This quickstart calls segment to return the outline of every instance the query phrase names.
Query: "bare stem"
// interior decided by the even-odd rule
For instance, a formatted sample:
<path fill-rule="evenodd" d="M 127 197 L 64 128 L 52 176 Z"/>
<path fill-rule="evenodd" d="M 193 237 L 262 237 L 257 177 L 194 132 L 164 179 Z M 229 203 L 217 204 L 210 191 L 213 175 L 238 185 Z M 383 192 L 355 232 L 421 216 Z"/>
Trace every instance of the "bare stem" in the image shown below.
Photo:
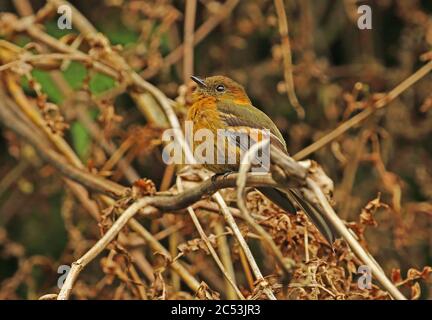
<path fill-rule="evenodd" d="M 289 37 L 288 21 L 286 15 L 283 0 L 274 0 L 275 5 L 278 18 L 279 27 L 279 31 L 281 36 L 284 67 L 284 75 L 288 97 L 290 102 L 297 114 L 300 119 L 305 119 L 305 111 L 299 102 L 295 92 L 293 73 L 292 58 L 291 47 Z"/>
<path fill-rule="evenodd" d="M 377 101 L 371 106 L 343 123 L 332 131 L 302 150 L 297 153 L 292 157 L 296 160 L 300 160 L 308 156 L 326 145 L 340 136 L 344 133 L 370 116 L 375 113 L 377 109 L 383 108 L 387 106 L 401 94 L 429 73 L 432 69 L 432 61 L 430 61 L 402 82 L 392 90 L 384 97 Z"/>

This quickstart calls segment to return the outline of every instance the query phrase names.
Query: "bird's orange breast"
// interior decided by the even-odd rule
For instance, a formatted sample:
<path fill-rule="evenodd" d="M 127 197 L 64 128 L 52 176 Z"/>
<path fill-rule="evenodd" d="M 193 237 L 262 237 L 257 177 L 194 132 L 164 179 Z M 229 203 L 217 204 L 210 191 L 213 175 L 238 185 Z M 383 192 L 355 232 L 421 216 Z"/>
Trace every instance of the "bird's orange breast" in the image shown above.
<path fill-rule="evenodd" d="M 223 128 L 219 115 L 217 108 L 216 99 L 213 97 L 202 97 L 198 98 L 188 110 L 187 119 L 193 122 L 193 133 L 200 129 L 208 129 L 215 133 L 217 129 Z"/>

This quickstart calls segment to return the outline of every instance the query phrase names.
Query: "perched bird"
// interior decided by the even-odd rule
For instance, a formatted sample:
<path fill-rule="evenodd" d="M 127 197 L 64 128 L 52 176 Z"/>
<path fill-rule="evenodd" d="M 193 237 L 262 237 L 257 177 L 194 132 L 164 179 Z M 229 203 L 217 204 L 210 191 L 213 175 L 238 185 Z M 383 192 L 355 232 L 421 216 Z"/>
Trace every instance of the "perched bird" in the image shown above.
<path fill-rule="evenodd" d="M 270 144 L 287 154 L 288 154 L 286 143 L 281 133 L 275 124 L 264 112 L 253 106 L 243 87 L 232 79 L 224 76 L 214 76 L 203 79 L 192 75 L 192 80 L 198 84 L 192 95 L 193 105 L 188 109 L 187 120 L 192 121 L 194 133 L 201 129 L 207 129 L 216 135 L 218 130 L 222 130 L 233 133 L 234 138 L 239 131 L 262 129 L 268 129 L 270 133 Z M 284 210 L 290 213 L 296 213 L 296 208 L 303 210 L 330 244 L 334 241 L 335 237 L 333 232 L 318 209 L 304 199 L 298 190 L 292 189 L 285 191 L 269 187 L 261 187 L 257 189 L 273 202 Z M 237 163 L 203 163 L 205 168 L 217 174 L 223 174 L 237 171 L 239 167 L 239 157 Z M 240 144 L 237 138 L 228 139 L 228 143 L 235 144 L 234 150 L 240 151 L 249 148 L 250 144 Z M 215 153 L 220 152 L 215 144 Z"/>

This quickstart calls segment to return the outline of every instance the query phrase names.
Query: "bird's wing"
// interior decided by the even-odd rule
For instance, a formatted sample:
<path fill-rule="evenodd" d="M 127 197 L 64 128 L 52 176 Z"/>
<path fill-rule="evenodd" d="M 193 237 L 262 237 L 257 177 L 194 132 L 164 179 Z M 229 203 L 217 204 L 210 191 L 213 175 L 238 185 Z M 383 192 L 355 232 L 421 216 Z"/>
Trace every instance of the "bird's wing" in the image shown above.
<path fill-rule="evenodd" d="M 268 129 L 270 132 L 270 140 L 272 145 L 284 152 L 287 153 L 286 144 L 282 135 L 277 127 L 274 123 L 265 113 L 251 105 L 241 105 L 228 102 L 218 102 L 217 106 L 221 120 L 226 124 L 226 126 L 234 130 L 237 128 L 240 130 L 244 130 L 244 128 L 262 129 Z"/>
<path fill-rule="evenodd" d="M 217 142 L 218 150 L 218 159 L 221 159 L 225 163 L 238 165 L 252 145 L 253 145 L 267 138 L 261 134 L 263 133 L 253 131 L 257 129 L 246 126 L 228 126 L 221 132 L 218 131 L 218 141 L 224 141 L 221 143 Z M 252 166 L 254 168 L 261 168 L 257 171 L 266 172 L 270 171 L 270 146 L 268 145 L 257 152 L 251 160 Z M 271 143 L 273 139 L 269 136 Z"/>

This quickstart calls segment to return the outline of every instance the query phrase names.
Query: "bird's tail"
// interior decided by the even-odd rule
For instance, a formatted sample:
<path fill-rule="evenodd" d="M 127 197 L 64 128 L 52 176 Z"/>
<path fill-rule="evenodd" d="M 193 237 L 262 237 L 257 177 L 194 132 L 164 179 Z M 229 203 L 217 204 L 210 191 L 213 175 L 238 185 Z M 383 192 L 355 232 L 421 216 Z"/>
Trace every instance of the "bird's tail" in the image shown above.
<path fill-rule="evenodd" d="M 326 221 L 325 216 L 321 214 L 319 210 L 312 204 L 306 200 L 300 195 L 298 191 L 294 189 L 290 189 L 287 191 L 281 191 L 277 189 L 269 187 L 261 187 L 257 189 L 262 193 L 268 198 L 282 209 L 288 212 L 294 213 L 298 210 L 295 209 L 300 209 L 304 212 L 317 228 L 329 243 L 332 244 L 336 238 L 334 229 L 330 227 L 330 224 Z"/>

